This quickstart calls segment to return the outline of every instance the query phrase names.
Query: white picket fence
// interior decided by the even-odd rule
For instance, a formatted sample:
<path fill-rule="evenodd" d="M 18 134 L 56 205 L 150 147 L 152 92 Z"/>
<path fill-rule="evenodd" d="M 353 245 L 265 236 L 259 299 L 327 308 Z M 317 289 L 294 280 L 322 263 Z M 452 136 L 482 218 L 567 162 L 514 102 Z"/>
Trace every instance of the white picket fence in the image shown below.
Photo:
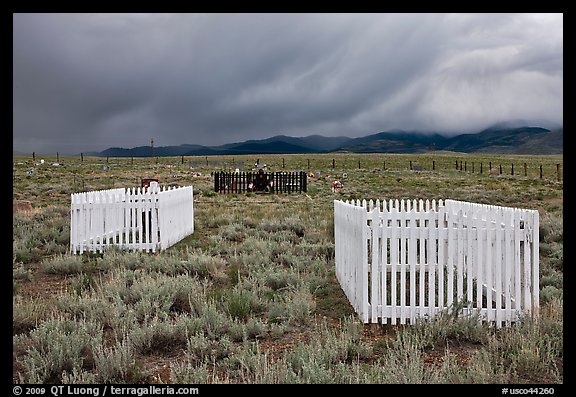
<path fill-rule="evenodd" d="M 156 182 L 152 182 L 148 188 L 122 188 L 71 194 L 70 250 L 73 254 L 86 252 L 101 252 L 112 245 L 123 249 L 155 252 L 169 247 L 194 232 L 193 186 L 182 187 L 160 188 Z"/>
<path fill-rule="evenodd" d="M 334 200 L 334 215 L 336 275 L 345 294 L 363 322 L 401 324 L 414 324 L 417 318 L 432 318 L 442 311 L 459 308 L 461 315 L 478 314 L 480 321 L 495 323 L 497 327 L 517 321 L 525 314 L 538 315 L 539 306 L 539 211 L 478 204 L 454 200 L 420 201 L 345 202 Z"/>

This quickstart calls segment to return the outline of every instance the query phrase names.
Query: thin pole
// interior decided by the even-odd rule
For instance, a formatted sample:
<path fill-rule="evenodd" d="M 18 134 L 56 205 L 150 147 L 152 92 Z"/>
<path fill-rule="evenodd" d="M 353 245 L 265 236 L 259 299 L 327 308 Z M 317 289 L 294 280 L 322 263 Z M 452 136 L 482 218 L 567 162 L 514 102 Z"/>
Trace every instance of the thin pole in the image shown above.
<path fill-rule="evenodd" d="M 543 177 L 543 173 L 542 164 L 540 164 L 540 179 L 544 178 Z"/>

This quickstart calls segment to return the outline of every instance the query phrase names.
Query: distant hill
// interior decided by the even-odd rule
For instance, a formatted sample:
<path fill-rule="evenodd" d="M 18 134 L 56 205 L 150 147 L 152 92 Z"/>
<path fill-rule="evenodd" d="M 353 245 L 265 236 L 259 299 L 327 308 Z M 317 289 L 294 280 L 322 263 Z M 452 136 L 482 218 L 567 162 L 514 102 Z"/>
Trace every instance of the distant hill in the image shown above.
<path fill-rule="evenodd" d="M 118 148 L 116 147 L 107 149 L 95 155 L 99 156 L 122 157 L 148 157 L 152 155 L 157 156 L 175 156 L 186 155 L 191 151 L 204 149 L 204 147 L 200 145 L 196 145 L 182 144 L 184 145 L 175 146 L 155 147 L 152 151 L 150 146 L 141 146 L 130 149 Z"/>
<path fill-rule="evenodd" d="M 264 152 L 253 151 L 258 149 L 270 150 L 266 153 L 314 153 L 331 151 L 338 148 L 353 138 L 345 137 L 326 137 L 319 135 L 313 135 L 305 137 L 293 137 L 282 135 L 272 137 L 261 140 L 251 140 L 243 142 L 223 145 L 217 148 L 230 151 L 234 151 L 238 150 L 242 152 L 251 151 L 248 154 L 260 153 L 265 154 Z M 282 147 L 286 148 L 287 152 L 282 152 Z"/>
<path fill-rule="evenodd" d="M 360 153 L 420 153 L 435 150 L 440 150 L 469 153 L 544 154 L 563 154 L 563 128 L 552 124 L 549 128 L 529 126 L 518 126 L 519 121 L 506 123 L 500 123 L 477 133 L 456 135 L 449 137 L 439 132 L 427 134 L 419 132 L 398 130 L 382 132 L 358 138 L 340 137 L 326 137 L 319 135 L 312 135 L 305 137 L 292 137 L 280 135 L 260 140 L 251 140 L 217 146 L 208 146 L 185 144 L 174 146 L 154 147 L 153 156 L 195 156 L 247 154 L 293 154 L 343 152 Z M 152 153 L 150 146 L 142 146 L 129 149 L 121 148 L 110 148 L 91 155 L 117 157 L 150 157 Z"/>
<path fill-rule="evenodd" d="M 448 138 L 438 134 L 425 134 L 417 132 L 410 132 L 399 130 L 384 132 L 350 140 L 346 145 L 340 147 L 337 151 L 343 152 L 362 153 L 410 153 L 425 152 L 431 150 L 441 150 L 445 142 Z"/>
<path fill-rule="evenodd" d="M 477 134 L 467 134 L 459 135 L 447 141 L 444 150 L 464 152 L 505 153 L 509 153 L 526 154 L 530 153 L 539 154 L 545 154 L 562 153 L 562 144 L 563 130 L 557 131 L 552 131 L 538 127 L 521 127 L 519 128 L 506 128 L 504 129 L 492 128 L 487 129 Z"/>
<path fill-rule="evenodd" d="M 228 149 L 228 154 L 287 154 L 310 153 L 315 153 L 319 151 L 311 148 L 282 141 L 272 141 L 270 142 L 256 142 L 240 144 Z"/>
<path fill-rule="evenodd" d="M 475 152 L 492 153 L 521 154 L 539 154 L 543 155 L 556 154 L 563 154 L 563 128 L 552 131 L 547 130 L 539 131 L 531 131 L 534 133 L 527 135 L 524 131 L 515 139 L 510 141 L 506 144 L 496 141 L 493 145 L 478 148 Z"/>

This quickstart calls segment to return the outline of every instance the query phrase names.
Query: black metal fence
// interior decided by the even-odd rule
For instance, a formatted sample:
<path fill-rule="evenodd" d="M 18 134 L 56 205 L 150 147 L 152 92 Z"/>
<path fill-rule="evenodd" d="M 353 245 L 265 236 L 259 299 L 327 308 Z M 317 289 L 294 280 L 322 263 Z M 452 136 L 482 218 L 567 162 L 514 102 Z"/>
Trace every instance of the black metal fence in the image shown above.
<path fill-rule="evenodd" d="M 254 172 L 225 172 L 222 171 L 214 173 L 214 191 L 221 193 L 241 193 L 252 192 L 275 193 L 299 193 L 307 191 L 307 175 L 304 171 L 294 172 L 274 172 L 266 173 L 262 171 Z"/>

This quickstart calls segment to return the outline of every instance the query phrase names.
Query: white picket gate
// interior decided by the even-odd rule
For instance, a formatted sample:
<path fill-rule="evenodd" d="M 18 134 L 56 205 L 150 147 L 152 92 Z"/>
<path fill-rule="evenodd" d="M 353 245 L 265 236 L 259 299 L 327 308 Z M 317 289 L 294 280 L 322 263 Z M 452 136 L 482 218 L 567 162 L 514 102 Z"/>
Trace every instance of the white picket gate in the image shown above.
<path fill-rule="evenodd" d="M 417 318 L 432 318 L 442 310 L 459 307 L 461 315 L 478 314 L 481 321 L 493 322 L 498 327 L 516 321 L 524 314 L 538 315 L 539 305 L 539 216 L 538 211 L 477 204 L 455 200 L 411 201 L 346 202 L 334 200 L 334 215 L 336 275 L 348 299 L 363 322 L 401 324 L 414 324 Z"/>
<path fill-rule="evenodd" d="M 192 233 L 194 229 L 193 186 L 182 187 L 160 188 L 156 182 L 152 182 L 148 188 L 123 188 L 71 194 L 70 250 L 74 254 L 88 251 L 101 252 L 112 245 L 123 249 L 155 252 L 169 247 Z"/>

